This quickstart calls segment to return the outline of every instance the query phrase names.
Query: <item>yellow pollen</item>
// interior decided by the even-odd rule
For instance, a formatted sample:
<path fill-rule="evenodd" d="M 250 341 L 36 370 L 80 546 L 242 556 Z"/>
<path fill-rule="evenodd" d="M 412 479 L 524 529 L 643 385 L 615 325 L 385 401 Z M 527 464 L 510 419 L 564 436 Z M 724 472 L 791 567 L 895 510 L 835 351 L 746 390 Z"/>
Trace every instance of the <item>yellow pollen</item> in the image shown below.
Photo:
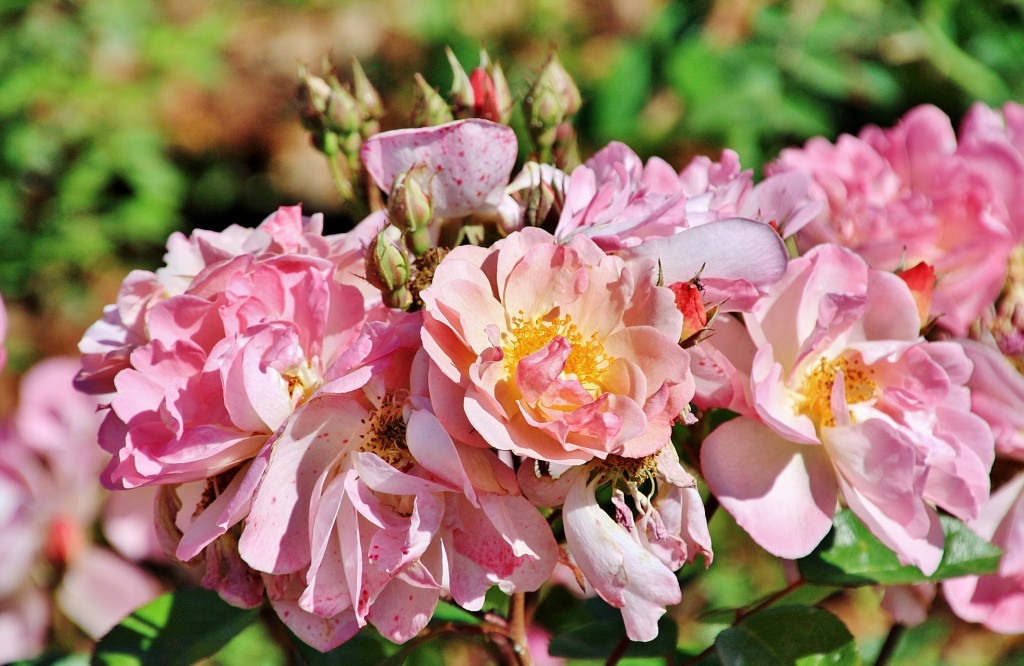
<path fill-rule="evenodd" d="M 413 460 L 409 453 L 406 438 L 406 424 L 403 417 L 401 400 L 388 399 L 370 415 L 366 431 L 358 436 L 360 440 L 358 447 L 360 451 L 373 453 L 389 464 L 398 469 L 403 469 L 412 464 Z"/>
<path fill-rule="evenodd" d="M 562 375 L 564 377 L 574 376 L 584 387 L 593 392 L 600 391 L 600 379 L 614 359 L 608 356 L 596 334 L 585 337 L 579 330 L 569 314 L 551 320 L 538 318 L 527 320 L 521 310 L 518 316 L 511 318 L 508 332 L 502 334 L 502 346 L 506 371 L 513 376 L 519 363 L 525 357 L 541 349 L 557 336 L 564 337 L 571 347 Z"/>
<path fill-rule="evenodd" d="M 282 377 L 286 383 L 288 393 L 292 400 L 293 405 L 297 406 L 306 402 L 312 396 L 322 383 L 318 372 L 314 369 L 312 361 L 304 361 L 283 373 Z"/>
<path fill-rule="evenodd" d="M 865 368 L 858 362 L 845 357 L 840 357 L 830 360 L 822 357 L 806 378 L 800 392 L 803 398 L 797 405 L 797 412 L 809 416 L 817 425 L 833 427 L 837 424 L 831 405 L 831 396 L 837 372 L 843 373 L 846 402 L 851 405 L 865 402 L 875 397 L 877 390 L 877 386 L 872 378 L 874 371 L 869 368 Z M 850 417 L 852 422 L 853 416 L 851 412 Z"/>

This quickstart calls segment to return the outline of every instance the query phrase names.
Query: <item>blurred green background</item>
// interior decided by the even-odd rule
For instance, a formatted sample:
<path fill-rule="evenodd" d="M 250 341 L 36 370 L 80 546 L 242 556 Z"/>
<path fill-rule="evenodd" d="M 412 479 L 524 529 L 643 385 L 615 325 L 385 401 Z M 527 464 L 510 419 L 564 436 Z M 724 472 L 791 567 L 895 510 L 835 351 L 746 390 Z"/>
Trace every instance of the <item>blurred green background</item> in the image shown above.
<path fill-rule="evenodd" d="M 316 73 L 326 55 L 345 79 L 356 56 L 385 99 L 384 129 L 406 125 L 411 109 L 415 71 L 446 93 L 452 77 L 443 49 L 450 45 L 467 70 L 476 65 L 481 46 L 503 65 L 514 94 L 524 96 L 532 76 L 554 47 L 583 92 L 584 106 L 576 122 L 584 158 L 610 140 L 626 141 L 643 156 L 658 154 L 679 168 L 698 152 L 716 156 L 724 146 L 737 150 L 745 167 L 758 170 L 782 148 L 821 134 L 831 139 L 871 123 L 888 126 L 917 103 L 936 103 L 957 122 L 976 99 L 996 106 L 1007 100 L 1024 101 L 1024 0 L 836 0 L 671 2 L 664 0 L 289 0 L 1 0 L 0 5 L 0 290 L 11 313 L 10 364 L 0 396 L 0 414 L 10 409 L 16 375 L 43 356 L 70 352 L 131 267 L 156 268 L 170 231 L 255 224 L 279 205 L 302 202 L 308 212 L 327 212 L 329 232 L 341 231 L 354 221 L 340 208 L 323 156 L 311 147 L 293 106 L 298 64 L 307 62 Z M 778 569 L 764 557 L 747 567 L 713 570 L 677 614 L 746 603 L 759 591 L 781 585 Z M 957 640 L 946 642 L 951 619 L 944 615 L 918 631 L 931 657 L 924 662 L 978 663 L 1012 648 L 1012 642 L 956 624 Z M 878 649 L 885 623 L 861 612 L 854 594 L 830 604 L 857 635 Z M 684 624 L 680 638 L 706 639 L 699 628 Z M 721 518 L 714 528 L 745 538 Z M 245 641 L 234 648 L 247 655 Z"/>

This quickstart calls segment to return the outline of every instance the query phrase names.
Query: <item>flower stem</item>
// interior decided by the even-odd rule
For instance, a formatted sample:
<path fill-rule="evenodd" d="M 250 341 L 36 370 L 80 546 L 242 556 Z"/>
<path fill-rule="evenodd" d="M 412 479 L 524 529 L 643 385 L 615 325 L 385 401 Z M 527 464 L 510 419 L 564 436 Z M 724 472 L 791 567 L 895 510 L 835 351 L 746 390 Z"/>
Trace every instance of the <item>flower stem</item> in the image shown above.
<path fill-rule="evenodd" d="M 883 666 L 889 662 L 894 655 L 906 628 L 904 624 L 894 623 L 891 627 L 880 650 L 875 662 L 875 666 Z"/>
<path fill-rule="evenodd" d="M 527 642 L 526 598 L 524 592 L 516 592 L 511 597 L 510 605 L 509 634 L 513 644 L 513 649 L 516 653 L 521 666 L 532 666 L 532 661 Z"/>

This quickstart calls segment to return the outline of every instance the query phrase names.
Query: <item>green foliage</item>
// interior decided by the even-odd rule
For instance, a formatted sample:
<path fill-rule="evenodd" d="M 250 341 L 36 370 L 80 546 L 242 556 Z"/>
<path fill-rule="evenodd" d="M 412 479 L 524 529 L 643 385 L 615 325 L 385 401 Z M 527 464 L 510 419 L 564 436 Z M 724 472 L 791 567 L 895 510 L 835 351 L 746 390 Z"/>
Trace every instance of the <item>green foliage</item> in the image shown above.
<path fill-rule="evenodd" d="M 608 658 L 625 638 L 625 629 L 621 617 L 613 619 L 598 620 L 555 635 L 551 640 L 548 652 L 553 656 L 583 658 Z M 677 640 L 678 630 L 675 621 L 665 615 L 658 623 L 659 631 L 658 635 L 654 640 L 643 643 L 630 642 L 623 655 L 635 657 L 658 657 L 674 653 Z"/>
<path fill-rule="evenodd" d="M 716 639 L 714 655 L 699 663 L 728 665 L 757 664 L 765 666 L 823 666 L 827 664 L 837 666 L 854 666 L 861 663 L 853 637 L 843 623 L 831 613 L 818 608 L 798 606 L 786 606 L 767 610 L 749 616 L 736 625 L 720 633 Z"/>
<path fill-rule="evenodd" d="M 942 561 L 933 575 L 925 576 L 917 567 L 901 565 L 895 553 L 881 543 L 850 510 L 844 510 L 836 516 L 832 532 L 809 556 L 799 561 L 799 570 L 804 579 L 811 584 L 849 586 L 878 584 L 889 585 L 902 585 L 941 580 L 964 575 L 993 573 L 996 569 L 1001 553 L 999 549 L 973 533 L 960 521 L 945 515 L 940 518 L 946 541 Z"/>
<path fill-rule="evenodd" d="M 144 664 L 148 666 L 187 666 L 218 651 L 257 618 L 259 609 L 238 609 L 223 602 L 215 592 L 201 589 L 187 589 L 165 594 L 132 613 L 100 640 L 95 649 L 93 663 L 102 666 L 130 666 Z"/>
<path fill-rule="evenodd" d="M 833 137 L 842 131 L 854 133 L 867 123 L 891 125 L 914 104 L 931 102 L 958 118 L 975 99 L 995 105 L 1023 95 L 1024 70 L 1014 64 L 1024 59 L 1024 31 L 1011 28 L 1024 22 L 1024 7 L 1018 3 L 975 3 L 964 0 L 936 0 L 920 3 L 867 0 L 860 2 L 823 2 L 812 8 L 794 1 L 734 10 L 723 23 L 718 2 L 684 7 L 670 3 L 650 24 L 646 33 L 622 39 L 600 77 L 580 82 L 589 103 L 580 132 L 584 138 L 598 144 L 617 138 L 646 151 L 664 153 L 665 143 L 682 142 L 685 152 L 716 152 L 714 146 L 736 149 L 746 167 L 758 168 L 782 148 L 818 135 Z M 669 94 L 675 104 L 651 103 Z"/>
<path fill-rule="evenodd" d="M 115 257 L 132 261 L 159 250 L 170 231 L 179 226 L 185 188 L 183 175 L 171 160 L 160 121 L 161 87 L 174 76 L 212 85 L 219 73 L 217 50 L 226 28 L 216 15 L 183 27 L 169 22 L 155 2 L 129 0 L 71 3 L 50 0 L 7 7 L 0 16 L 0 199 L 0 292 L 16 298 L 55 290 L 107 264 Z"/>

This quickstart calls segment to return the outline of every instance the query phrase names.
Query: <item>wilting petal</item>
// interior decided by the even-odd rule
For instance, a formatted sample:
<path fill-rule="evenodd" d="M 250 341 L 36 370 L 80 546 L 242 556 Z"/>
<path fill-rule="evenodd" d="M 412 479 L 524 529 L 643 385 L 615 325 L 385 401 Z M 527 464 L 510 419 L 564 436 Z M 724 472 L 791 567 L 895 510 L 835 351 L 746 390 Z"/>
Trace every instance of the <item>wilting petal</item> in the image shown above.
<path fill-rule="evenodd" d="M 597 503 L 594 494 L 600 478 L 596 478 L 587 485 L 583 479 L 572 486 L 566 498 L 563 514 L 567 542 L 578 565 L 602 598 L 611 605 L 622 610 L 627 636 L 634 641 L 649 641 L 657 636 L 657 621 L 665 612 L 665 606 L 680 603 L 681 593 L 674 573 L 641 545 L 636 536 L 611 519 Z"/>

